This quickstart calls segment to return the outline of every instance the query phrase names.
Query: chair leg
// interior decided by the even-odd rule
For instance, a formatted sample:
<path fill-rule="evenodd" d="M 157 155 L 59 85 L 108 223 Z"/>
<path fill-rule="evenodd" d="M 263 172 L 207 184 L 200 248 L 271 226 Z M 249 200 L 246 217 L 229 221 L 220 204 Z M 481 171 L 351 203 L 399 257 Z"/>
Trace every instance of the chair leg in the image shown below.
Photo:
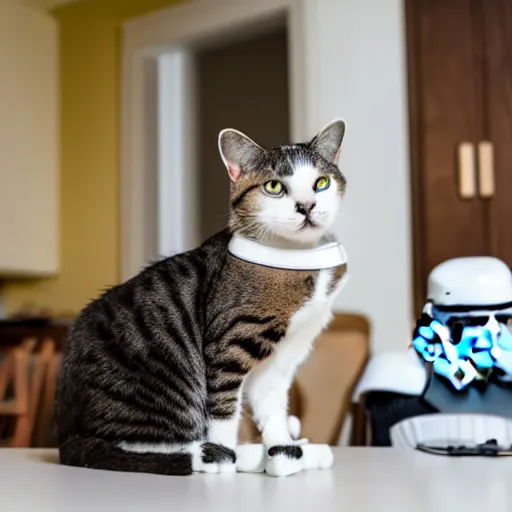
<path fill-rule="evenodd" d="M 27 414 L 29 405 L 29 372 L 30 354 L 27 349 L 20 347 L 13 350 L 13 367 L 14 400 L 16 405 L 16 410 L 18 414 Z"/>
<path fill-rule="evenodd" d="M 12 354 L 8 353 L 4 353 L 4 358 L 0 366 L 0 400 L 5 400 L 6 396 L 7 389 L 10 378 L 11 379 L 13 367 Z"/>
<path fill-rule="evenodd" d="M 14 369 L 13 373 L 14 393 L 14 401 L 16 409 L 16 415 L 14 418 L 14 426 L 13 433 L 8 446 L 15 447 L 26 447 L 25 441 L 29 427 L 29 419 L 28 415 L 29 403 L 29 374 L 30 354 L 26 347 L 15 348 L 13 352 Z"/>
<path fill-rule="evenodd" d="M 12 378 L 13 368 L 13 356 L 10 351 L 6 351 L 3 355 L 3 360 L 0 366 L 0 402 L 6 400 L 6 395 L 9 383 Z M 0 439 L 2 439 L 2 435 L 5 431 L 8 421 L 6 417 L 0 417 Z"/>
<path fill-rule="evenodd" d="M 42 448 L 50 447 L 52 438 L 52 426 L 54 410 L 55 396 L 57 382 L 62 356 L 61 352 L 56 352 L 50 360 L 48 365 L 41 406 L 41 412 L 37 426 L 34 446 Z"/>
<path fill-rule="evenodd" d="M 28 405 L 26 414 L 21 415 L 17 420 L 16 425 L 11 444 L 17 447 L 26 447 L 30 446 L 31 438 L 33 433 L 38 411 L 43 383 L 46 375 L 48 364 L 55 350 L 55 341 L 46 338 L 43 342 L 39 351 L 33 354 L 34 367 L 30 378 L 25 379 L 26 386 L 30 381 L 30 390 L 26 393 Z M 28 375 L 28 363 L 25 367 Z"/>

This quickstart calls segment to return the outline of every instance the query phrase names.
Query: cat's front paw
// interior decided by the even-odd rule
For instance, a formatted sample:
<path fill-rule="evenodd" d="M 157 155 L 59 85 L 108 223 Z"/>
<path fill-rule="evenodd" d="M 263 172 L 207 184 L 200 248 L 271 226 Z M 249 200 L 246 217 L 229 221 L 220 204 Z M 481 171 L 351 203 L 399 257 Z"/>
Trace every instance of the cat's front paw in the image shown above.
<path fill-rule="evenodd" d="M 238 446 L 236 452 L 236 463 L 238 472 L 262 472 L 266 471 L 269 475 L 276 476 L 284 476 L 292 474 L 302 470 L 327 469 L 333 466 L 334 458 L 331 446 L 318 444 L 305 444 L 299 440 L 291 445 L 277 445 L 269 448 L 262 444 L 247 444 Z M 303 451 L 300 458 L 300 452 L 297 448 Z"/>
<path fill-rule="evenodd" d="M 237 446 L 236 453 L 236 463 L 237 471 L 248 473 L 260 473 L 265 471 L 267 456 L 265 445 L 261 443 L 245 444 Z"/>
<path fill-rule="evenodd" d="M 267 452 L 267 459 L 265 469 L 266 473 L 272 476 L 288 476 L 297 473 L 303 469 L 303 447 L 296 445 L 277 445 L 269 448 Z"/>
<path fill-rule="evenodd" d="M 201 448 L 200 461 L 195 470 L 200 472 L 209 473 L 232 473 L 236 471 L 236 455 L 235 451 L 222 445 L 211 443 L 202 443 Z"/>
<path fill-rule="evenodd" d="M 303 470 L 316 469 L 327 469 L 333 466 L 334 456 L 331 448 L 329 445 L 315 444 L 307 444 L 302 446 L 303 452 Z"/>

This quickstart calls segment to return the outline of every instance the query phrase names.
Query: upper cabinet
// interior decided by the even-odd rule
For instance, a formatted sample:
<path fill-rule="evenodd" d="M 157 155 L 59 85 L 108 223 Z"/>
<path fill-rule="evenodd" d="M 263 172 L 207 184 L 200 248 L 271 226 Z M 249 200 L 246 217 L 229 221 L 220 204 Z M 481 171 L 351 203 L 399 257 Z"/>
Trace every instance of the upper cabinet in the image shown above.
<path fill-rule="evenodd" d="M 58 57 L 58 30 L 56 21 L 51 17 L 13 0 L 1 0 L 0 5 L 0 277 L 13 276 L 42 276 L 57 274 L 59 267 L 59 122 Z"/>

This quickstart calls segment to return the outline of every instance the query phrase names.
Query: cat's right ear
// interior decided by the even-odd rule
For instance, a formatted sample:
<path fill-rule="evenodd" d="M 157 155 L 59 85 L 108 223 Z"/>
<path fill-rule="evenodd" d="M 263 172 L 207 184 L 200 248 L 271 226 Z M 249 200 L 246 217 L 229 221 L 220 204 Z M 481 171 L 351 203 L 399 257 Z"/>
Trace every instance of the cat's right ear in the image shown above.
<path fill-rule="evenodd" d="M 346 125 L 342 119 L 336 119 L 324 127 L 313 139 L 310 143 L 313 148 L 328 161 L 337 165 Z"/>
<path fill-rule="evenodd" d="M 218 142 L 220 155 L 228 171 L 229 177 L 234 184 L 239 180 L 244 168 L 252 161 L 261 157 L 265 150 L 244 134 L 234 129 L 225 129 L 220 132 Z"/>

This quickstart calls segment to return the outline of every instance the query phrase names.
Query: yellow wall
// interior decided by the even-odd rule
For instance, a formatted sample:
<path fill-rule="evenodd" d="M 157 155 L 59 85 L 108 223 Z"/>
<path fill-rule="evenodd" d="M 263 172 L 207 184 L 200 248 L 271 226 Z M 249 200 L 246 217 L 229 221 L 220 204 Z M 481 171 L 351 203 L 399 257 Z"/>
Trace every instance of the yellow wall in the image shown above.
<path fill-rule="evenodd" d="M 61 92 L 62 96 L 61 115 L 61 274 L 55 279 L 27 281 L 9 281 L 5 283 L 4 292 L 8 313 L 27 303 L 52 308 L 55 312 L 70 311 L 75 312 L 107 286 L 117 283 L 120 277 L 119 174 L 119 148 L 121 27 L 123 20 L 177 3 L 177 0 L 88 0 L 63 7 L 54 13 L 60 21 L 61 41 Z"/>

